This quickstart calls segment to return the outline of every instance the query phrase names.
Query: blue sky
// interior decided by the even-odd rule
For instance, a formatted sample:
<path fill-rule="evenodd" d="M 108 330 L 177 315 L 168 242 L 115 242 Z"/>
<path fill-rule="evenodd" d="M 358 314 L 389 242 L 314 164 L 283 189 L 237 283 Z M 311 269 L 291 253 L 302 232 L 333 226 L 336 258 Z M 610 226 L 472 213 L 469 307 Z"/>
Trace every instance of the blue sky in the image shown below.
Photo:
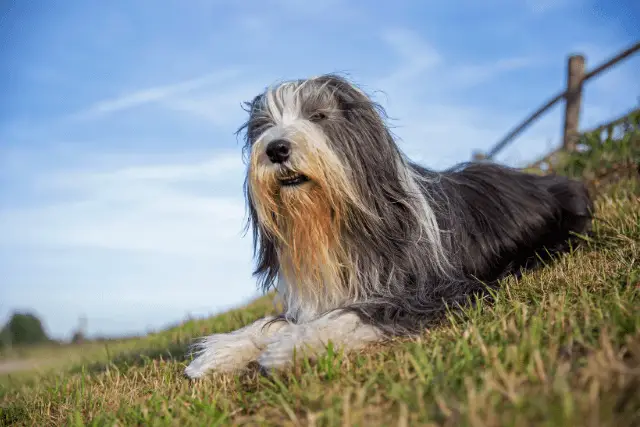
<path fill-rule="evenodd" d="M 371 1 L 217 0 L 69 0 L 61 2 L 12 0 L 0 7 L 0 321 L 5 321 L 14 309 L 31 310 L 41 316 L 50 334 L 67 339 L 81 316 L 86 316 L 90 334 L 142 333 L 183 319 L 186 315 L 203 316 L 244 302 L 258 294 L 252 277 L 251 240 L 241 234 L 245 216 L 242 186 L 244 167 L 234 131 L 245 118 L 240 105 L 272 82 L 330 72 L 344 72 L 370 92 L 387 108 L 401 147 L 410 157 L 436 169 L 469 159 L 474 149 L 487 149 L 529 113 L 564 86 L 566 55 L 572 51 L 586 54 L 589 68 L 639 39 L 640 6 L 633 0 L 470 0 L 442 1 L 420 0 Z M 640 58 L 634 57 L 586 87 L 581 128 L 588 128 L 638 105 Z M 535 158 L 559 142 L 563 109 L 559 106 L 523 134 L 498 160 L 514 166 Z"/>

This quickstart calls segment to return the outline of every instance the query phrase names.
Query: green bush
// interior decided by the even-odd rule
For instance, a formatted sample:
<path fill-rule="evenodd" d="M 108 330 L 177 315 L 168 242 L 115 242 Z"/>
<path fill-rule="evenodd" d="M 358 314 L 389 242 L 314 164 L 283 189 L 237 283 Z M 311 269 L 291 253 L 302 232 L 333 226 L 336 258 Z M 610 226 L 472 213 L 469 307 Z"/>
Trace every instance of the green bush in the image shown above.
<path fill-rule="evenodd" d="M 4 327 L 0 333 L 0 342 L 3 347 L 17 345 L 27 345 L 48 342 L 49 338 L 45 332 L 40 319 L 34 315 L 29 313 L 15 313 Z"/>
<path fill-rule="evenodd" d="M 574 177 L 589 178 L 600 171 L 612 169 L 623 164 L 640 164 L 640 113 L 634 113 L 629 115 L 627 128 L 622 127 L 620 136 L 607 135 L 603 138 L 603 132 L 595 131 L 582 134 L 577 145 L 580 150 L 564 157 L 553 169 L 558 173 Z"/>

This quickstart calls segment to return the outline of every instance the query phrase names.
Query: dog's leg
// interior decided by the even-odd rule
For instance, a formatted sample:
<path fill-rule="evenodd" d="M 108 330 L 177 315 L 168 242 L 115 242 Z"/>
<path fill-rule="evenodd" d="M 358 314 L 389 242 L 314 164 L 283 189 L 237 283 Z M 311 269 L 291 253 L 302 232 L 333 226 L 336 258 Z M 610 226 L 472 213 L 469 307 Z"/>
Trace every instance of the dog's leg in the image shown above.
<path fill-rule="evenodd" d="M 191 378 L 199 378 L 208 371 L 213 370 L 224 372 L 228 372 L 244 368 L 250 362 L 255 360 L 267 344 L 266 339 L 289 324 L 285 320 L 277 319 L 273 317 L 266 317 L 230 333 L 217 334 L 211 335 L 201 340 L 195 346 L 197 357 L 185 368 L 185 375 Z"/>
<path fill-rule="evenodd" d="M 349 351 L 362 348 L 368 344 L 383 340 L 383 335 L 379 329 L 374 326 L 362 322 L 358 315 L 352 312 L 344 311 L 334 311 L 308 323 L 302 324 L 291 324 L 273 335 L 268 339 L 269 343 L 257 359 L 259 364 L 267 370 L 285 367 L 293 362 L 294 355 L 299 356 L 306 356 L 313 358 L 325 352 L 327 344 L 330 340 L 337 350 Z"/>

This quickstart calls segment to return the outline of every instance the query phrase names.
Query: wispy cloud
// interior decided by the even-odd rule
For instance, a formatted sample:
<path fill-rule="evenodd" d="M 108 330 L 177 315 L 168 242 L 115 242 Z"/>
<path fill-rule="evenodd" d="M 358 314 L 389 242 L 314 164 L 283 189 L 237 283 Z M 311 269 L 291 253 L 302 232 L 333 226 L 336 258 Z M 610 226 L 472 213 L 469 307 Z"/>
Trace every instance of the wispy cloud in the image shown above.
<path fill-rule="evenodd" d="M 502 58 L 481 63 L 467 62 L 454 62 L 438 49 L 422 38 L 414 31 L 396 28 L 383 33 L 381 38 L 387 45 L 398 59 L 392 71 L 386 75 L 377 79 L 374 83 L 380 87 L 403 90 L 414 94 L 428 92 L 441 94 L 474 86 L 495 79 L 504 74 L 537 65 L 539 61 L 531 57 L 523 56 Z"/>
<path fill-rule="evenodd" d="M 437 49 L 429 44 L 414 32 L 410 30 L 402 28 L 395 28 L 382 33 L 381 38 L 396 56 L 399 63 L 390 74 L 381 78 L 376 81 L 376 85 L 386 88 L 394 88 L 420 76 L 429 70 L 434 68 L 442 63 L 442 58 Z"/>
<path fill-rule="evenodd" d="M 214 125 L 222 127 L 231 128 L 239 126 L 245 113 L 242 109 L 242 103 L 250 100 L 266 86 L 268 82 L 256 83 L 251 83 L 243 82 L 235 83 L 213 91 L 200 91 L 199 93 L 182 96 L 178 96 L 171 99 L 167 99 L 161 103 L 163 107 L 173 111 L 184 113 L 203 119 Z"/>
<path fill-rule="evenodd" d="M 242 170 L 244 166 L 237 152 L 223 151 L 215 154 L 208 159 L 197 162 L 183 163 L 161 163 L 139 166 L 126 166 L 112 168 L 111 170 L 99 172 L 92 170 L 66 171 L 40 177 L 41 184 L 56 189 L 83 188 L 89 190 L 92 185 L 109 186 L 116 188 L 124 186 L 128 183 L 169 184 L 184 182 L 208 181 L 213 184 L 221 179 L 226 179 L 232 174 L 236 174 Z"/>
<path fill-rule="evenodd" d="M 369 86 L 383 89 L 386 96 L 381 101 L 395 119 L 391 123 L 404 151 L 414 159 L 434 168 L 445 168 L 457 162 L 470 159 L 472 152 L 487 147 L 498 139 L 518 117 L 510 111 L 498 111 L 472 105 L 463 97 L 461 101 L 452 97 L 467 90 L 503 78 L 511 73 L 538 65 L 539 61 L 528 56 L 505 58 L 484 62 L 453 61 L 442 51 L 414 31 L 404 28 L 396 28 L 382 33 L 381 37 L 397 60 L 387 73 L 376 78 Z M 550 127 L 539 127 L 534 134 L 527 136 L 528 141 L 550 131 Z M 463 158 L 460 153 L 466 153 Z"/>
<path fill-rule="evenodd" d="M 535 59 L 528 57 L 516 57 L 514 58 L 507 58 L 481 64 L 465 64 L 458 68 L 454 67 L 448 75 L 448 84 L 455 85 L 460 88 L 475 86 L 489 80 L 497 78 L 501 75 L 517 70 L 534 66 L 538 63 Z"/>
<path fill-rule="evenodd" d="M 214 72 L 194 78 L 178 82 L 165 85 L 135 90 L 113 98 L 99 101 L 80 112 L 75 115 L 76 118 L 89 118 L 130 109 L 139 106 L 161 101 L 171 97 L 181 95 L 209 85 L 222 82 L 238 75 L 238 71 L 233 69 Z"/>
<path fill-rule="evenodd" d="M 43 245 L 51 247 L 100 248 L 139 251 L 147 253 L 171 253 L 184 256 L 212 256 L 225 246 L 219 246 L 226 239 L 234 240 L 242 230 L 244 207 L 240 184 L 244 167 L 238 153 L 220 153 L 209 160 L 186 164 L 171 164 L 116 168 L 100 172 L 86 171 L 67 171 L 40 175 L 33 184 L 42 191 L 57 195 L 60 200 L 43 206 L 9 209 L 0 212 L 0 232 L 9 244 L 32 245 Z M 223 195 L 217 194 L 213 189 L 222 184 L 234 187 Z"/>

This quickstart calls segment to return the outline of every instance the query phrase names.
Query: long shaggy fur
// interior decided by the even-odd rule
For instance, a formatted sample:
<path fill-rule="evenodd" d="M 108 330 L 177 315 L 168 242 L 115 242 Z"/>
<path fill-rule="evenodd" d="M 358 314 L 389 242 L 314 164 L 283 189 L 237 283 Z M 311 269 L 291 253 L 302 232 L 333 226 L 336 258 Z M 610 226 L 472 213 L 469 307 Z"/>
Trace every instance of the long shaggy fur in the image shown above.
<path fill-rule="evenodd" d="M 356 86 L 338 75 L 323 76 L 284 83 L 268 88 L 247 104 L 248 120 L 239 130 L 244 132 L 248 166 L 245 191 L 257 262 L 255 273 L 265 291 L 275 286 L 285 303 L 284 314 L 263 324 L 309 325 L 303 334 L 300 329 L 279 329 L 272 341 L 257 344 L 256 356 L 285 338 L 306 344 L 327 330 L 324 337 L 347 343 L 351 339 L 363 343 L 378 340 L 385 336 L 416 334 L 441 319 L 447 308 L 464 304 L 473 295 L 495 286 L 501 278 L 533 267 L 579 242 L 573 235 L 589 232 L 593 205 L 583 184 L 558 176 L 535 176 L 495 164 L 469 163 L 444 172 L 431 171 L 408 160 L 399 149 L 385 122 L 385 111 Z M 273 141 L 286 141 L 292 147 L 287 161 L 274 163 L 265 152 Z M 353 326 L 352 332 L 330 330 L 348 324 Z M 283 185 L 291 178 L 301 181 L 298 185 Z M 276 356 L 272 356 L 262 358 L 266 364 Z M 208 348 L 203 346 L 200 361 Z M 314 348 L 321 346 L 319 337 Z"/>

